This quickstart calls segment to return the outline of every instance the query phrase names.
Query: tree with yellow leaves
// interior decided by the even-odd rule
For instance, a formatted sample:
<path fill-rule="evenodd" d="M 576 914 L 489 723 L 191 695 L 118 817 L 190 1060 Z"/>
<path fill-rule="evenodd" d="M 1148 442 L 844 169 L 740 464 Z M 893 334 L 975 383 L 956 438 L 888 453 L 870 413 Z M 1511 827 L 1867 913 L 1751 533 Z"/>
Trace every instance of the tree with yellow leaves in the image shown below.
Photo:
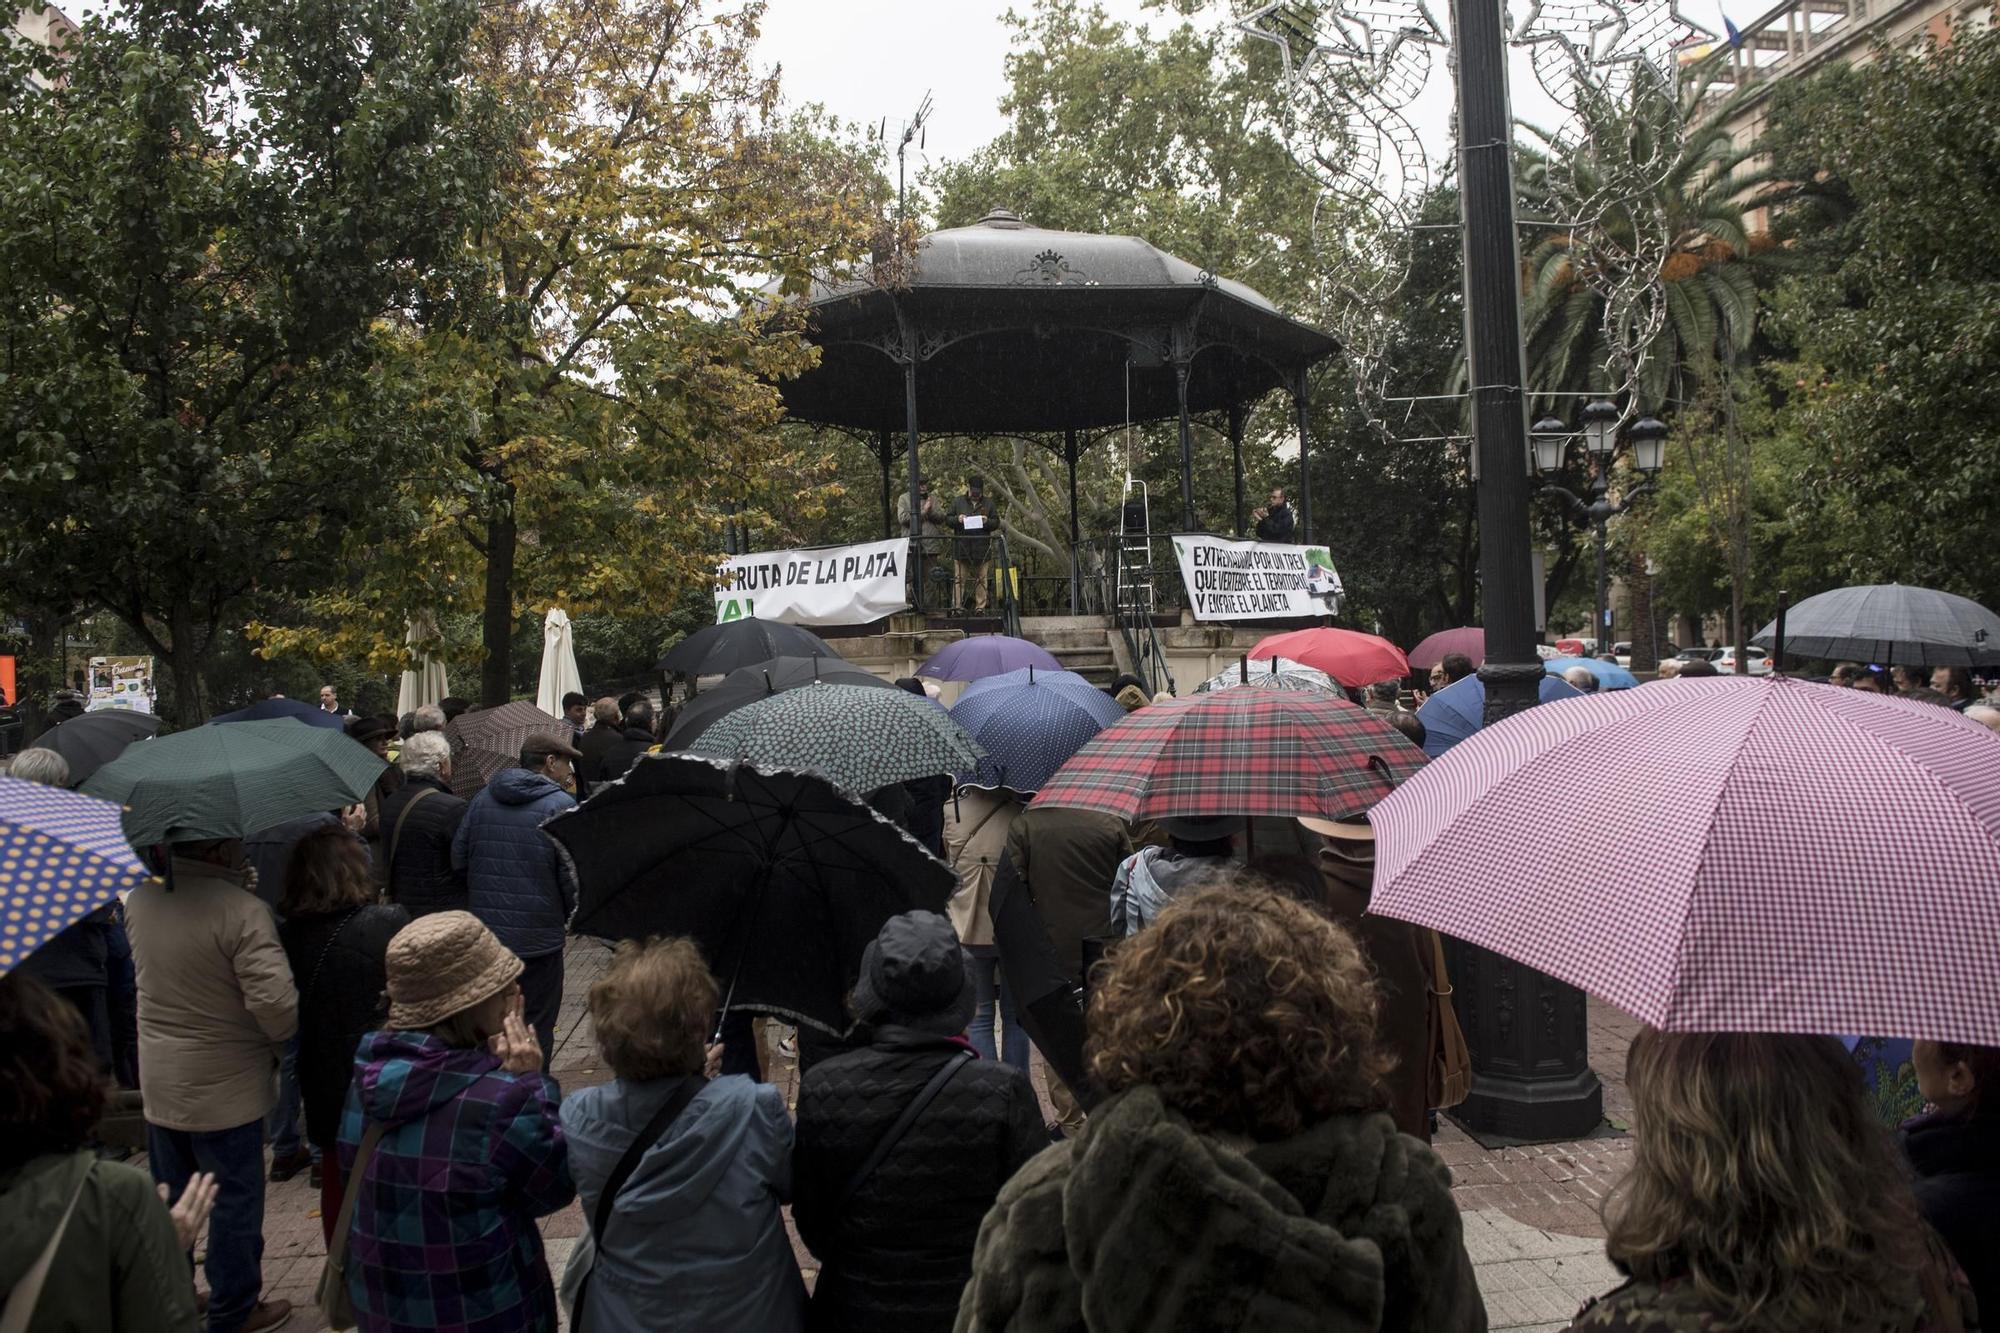
<path fill-rule="evenodd" d="M 466 264 L 419 316 L 413 347 L 437 396 L 463 405 L 447 471 L 421 478 L 392 500 L 406 536 L 394 549 L 355 552 L 354 579 L 310 604 L 318 629 L 260 627 L 268 651 L 311 649 L 391 667 L 403 655 L 406 616 L 480 607 L 484 703 L 508 697 L 508 645 L 522 611 L 558 602 L 574 610 L 656 610 L 712 572 L 723 503 L 770 512 L 812 507 L 819 465 L 780 440 L 777 380 L 808 368 L 816 356 L 782 301 L 818 278 L 852 271 L 882 234 L 886 190 L 875 164 L 838 125 L 816 112 L 784 112 L 776 74 L 758 71 L 751 58 L 760 4 L 711 11 L 695 0 L 504 0 L 487 8 L 475 38 L 475 64 L 510 114 L 496 218 L 469 237 Z"/>

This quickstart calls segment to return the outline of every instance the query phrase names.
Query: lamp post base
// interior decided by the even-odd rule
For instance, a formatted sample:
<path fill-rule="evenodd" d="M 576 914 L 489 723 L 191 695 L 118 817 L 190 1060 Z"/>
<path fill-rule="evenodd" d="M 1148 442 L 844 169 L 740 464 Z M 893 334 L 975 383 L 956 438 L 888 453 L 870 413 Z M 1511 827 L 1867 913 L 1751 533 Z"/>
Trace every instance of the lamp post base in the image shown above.
<path fill-rule="evenodd" d="M 1450 1113 L 1476 1135 L 1525 1142 L 1567 1142 L 1588 1136 L 1602 1121 L 1602 1087 L 1588 1063 L 1587 1000 L 1580 990 L 1486 949 L 1447 939 L 1449 963 L 1475 1074 L 1469 1098 Z"/>

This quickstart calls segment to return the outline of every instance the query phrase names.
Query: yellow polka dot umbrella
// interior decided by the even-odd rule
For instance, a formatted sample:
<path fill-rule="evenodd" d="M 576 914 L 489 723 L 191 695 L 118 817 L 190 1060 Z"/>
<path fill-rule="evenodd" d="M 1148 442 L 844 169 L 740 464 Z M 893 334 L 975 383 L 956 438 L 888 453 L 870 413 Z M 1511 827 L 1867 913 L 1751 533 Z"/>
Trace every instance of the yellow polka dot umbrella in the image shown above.
<path fill-rule="evenodd" d="M 123 835 L 120 805 L 59 789 L 0 776 L 0 974 L 10 971 L 53 935 L 150 877 Z"/>

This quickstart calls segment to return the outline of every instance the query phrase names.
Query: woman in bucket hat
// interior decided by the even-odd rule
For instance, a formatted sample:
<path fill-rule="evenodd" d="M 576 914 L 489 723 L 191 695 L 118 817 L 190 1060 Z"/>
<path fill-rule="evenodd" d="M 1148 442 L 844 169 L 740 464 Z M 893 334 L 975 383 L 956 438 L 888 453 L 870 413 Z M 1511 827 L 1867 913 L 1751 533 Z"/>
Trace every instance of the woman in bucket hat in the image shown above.
<path fill-rule="evenodd" d="M 541 1049 L 522 1017 L 521 961 L 469 912 L 451 911 L 425 916 L 401 930 L 389 943 L 385 964 L 390 1005 L 387 1026 L 362 1038 L 340 1134 L 340 1170 L 349 1173 L 372 1126 L 383 1127 L 361 1179 L 347 1181 L 355 1202 L 345 1271 L 359 1329 L 369 1333 L 446 1327 L 467 1332 L 556 1328 L 556 1297 L 535 1219 L 565 1207 L 575 1196 L 554 1082 L 541 1073 Z"/>
<path fill-rule="evenodd" d="M 803 1241 L 822 1262 L 806 1321 L 812 1331 L 888 1329 L 914 1333 L 950 1329 L 970 1268 L 980 1221 L 1010 1175 L 1049 1142 L 1036 1096 L 1024 1072 L 978 1058 L 962 1035 L 975 1010 L 972 970 L 948 919 L 922 910 L 892 917 L 865 949 L 852 1002 L 862 1046 L 814 1064 L 801 1079 L 794 1167 L 794 1217 Z"/>

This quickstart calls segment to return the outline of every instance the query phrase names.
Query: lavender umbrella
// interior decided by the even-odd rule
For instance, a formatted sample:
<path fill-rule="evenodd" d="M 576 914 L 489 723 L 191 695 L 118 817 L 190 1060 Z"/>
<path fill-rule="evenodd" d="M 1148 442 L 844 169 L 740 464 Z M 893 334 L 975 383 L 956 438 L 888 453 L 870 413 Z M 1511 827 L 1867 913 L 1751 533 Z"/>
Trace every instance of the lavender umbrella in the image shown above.
<path fill-rule="evenodd" d="M 1483 663 L 1485 652 L 1484 629 L 1477 627 L 1460 627 L 1437 632 L 1420 641 L 1408 654 L 1409 665 L 1415 670 L 1426 671 L 1439 664 L 1446 655 L 1459 652 L 1469 658 L 1475 667 Z"/>
<path fill-rule="evenodd" d="M 1010 636 L 993 634 L 969 636 L 947 645 L 918 668 L 915 674 L 942 680 L 970 681 L 1032 667 L 1040 671 L 1062 671 L 1061 662 L 1042 647 L 1026 640 Z"/>
<path fill-rule="evenodd" d="M 2000 1045 L 2000 739 L 1975 722 L 1935 705 L 1783 679 L 1728 677 L 1684 681 L 1536 707 L 1467 738 L 1372 810 L 1378 856 L 1371 911 L 1435 928 L 1554 975 L 1664 1030 L 1871 1033 Z"/>

